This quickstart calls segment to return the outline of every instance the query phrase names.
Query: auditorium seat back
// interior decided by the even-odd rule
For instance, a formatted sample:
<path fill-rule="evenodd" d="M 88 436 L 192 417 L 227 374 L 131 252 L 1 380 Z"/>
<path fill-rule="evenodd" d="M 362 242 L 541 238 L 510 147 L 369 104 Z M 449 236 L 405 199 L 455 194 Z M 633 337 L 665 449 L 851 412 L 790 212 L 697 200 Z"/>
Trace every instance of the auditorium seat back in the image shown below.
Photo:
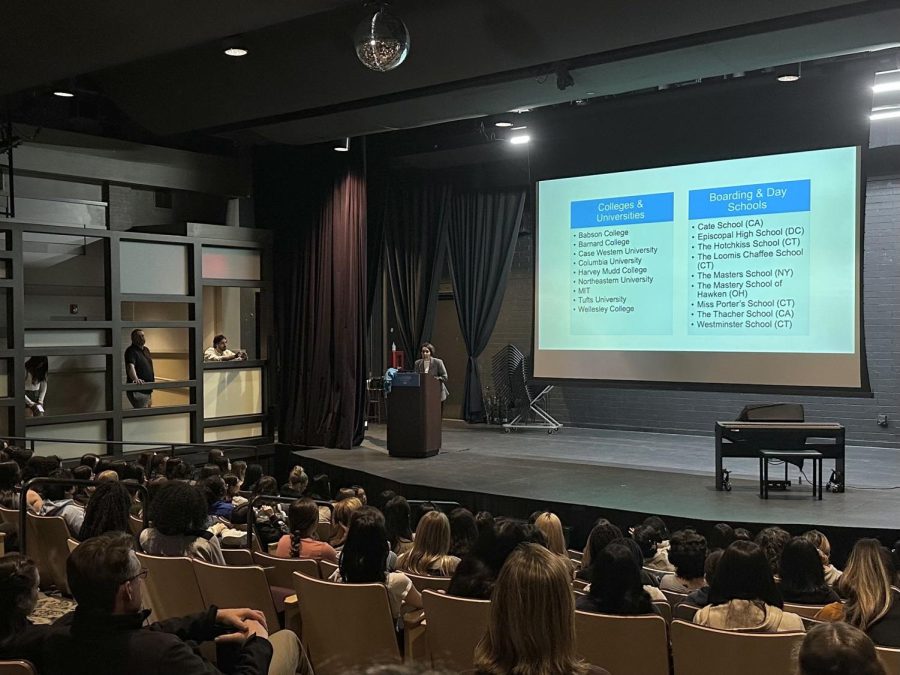
<path fill-rule="evenodd" d="M 422 592 L 427 627 L 426 638 L 432 658 L 432 668 L 439 671 L 454 672 L 470 671 L 474 669 L 474 648 L 487 630 L 490 612 L 490 601 L 455 597 L 429 590 Z"/>
<path fill-rule="evenodd" d="M 222 548 L 222 552 L 226 565 L 231 566 L 250 566 L 254 564 L 253 557 L 249 549 L 239 548 Z"/>
<path fill-rule="evenodd" d="M 700 626 L 677 620 L 670 625 L 675 674 L 680 675 L 709 675 L 713 673 L 727 673 L 731 675 L 795 675 L 794 651 L 801 643 L 805 634 L 801 632 L 783 633 L 762 633 L 720 630 Z"/>
<path fill-rule="evenodd" d="M 441 591 L 445 591 L 449 588 L 451 579 L 450 577 L 440 577 L 419 575 L 405 572 L 406 576 L 410 579 L 414 586 L 420 593 L 426 590 Z"/>
<path fill-rule="evenodd" d="M 281 625 L 265 571 L 260 566 L 224 566 L 211 564 L 197 559 L 193 560 L 194 570 L 203 600 L 207 606 L 212 605 L 219 607 L 249 607 L 263 612 L 270 632 L 280 631 Z"/>
<path fill-rule="evenodd" d="M 314 559 L 294 558 L 290 559 L 275 557 L 254 551 L 253 556 L 253 563 L 264 568 L 270 585 L 287 588 L 293 588 L 293 572 L 299 572 L 315 578 L 319 578 L 319 570 L 318 561 Z"/>
<path fill-rule="evenodd" d="M 785 602 L 783 607 L 784 611 L 794 613 L 802 617 L 813 619 L 823 607 L 823 605 L 809 605 L 789 603 Z"/>
<path fill-rule="evenodd" d="M 887 675 L 900 675 L 900 649 L 883 647 L 876 647 L 879 659 L 884 667 Z"/>
<path fill-rule="evenodd" d="M 161 557 L 137 553 L 141 566 L 149 571 L 145 584 L 144 605 L 152 611 L 151 621 L 160 621 L 205 611 L 207 607 L 203 600 L 195 574 L 192 559 L 185 557 Z"/>
<path fill-rule="evenodd" d="M 294 587 L 300 600 L 304 644 L 316 675 L 340 675 L 347 672 L 361 672 L 368 666 L 402 662 L 386 588 L 381 584 L 349 584 L 333 583 L 295 572 Z"/>
<path fill-rule="evenodd" d="M 66 564 L 69 553 L 67 541 L 71 535 L 64 519 L 59 516 L 39 516 L 29 513 L 26 517 L 27 528 L 26 553 L 37 565 L 40 576 L 41 588 L 47 588 L 52 585 L 68 596 L 69 590 L 67 581 Z"/>
<path fill-rule="evenodd" d="M 334 572 L 338 570 L 338 565 L 324 560 L 319 561 L 320 574 L 320 578 L 324 580 L 328 580 Z"/>
<path fill-rule="evenodd" d="M 15 660 L 5 661 L 0 661 L 0 675 L 37 675 L 37 671 L 30 662 L 22 660 Z"/>
<path fill-rule="evenodd" d="M 686 603 L 676 605 L 673 609 L 673 620 L 682 620 L 691 623 L 696 613 L 700 608 L 694 605 Z"/>
<path fill-rule="evenodd" d="M 577 652 L 591 664 L 603 668 L 616 675 L 669 675 L 668 639 L 666 619 L 655 615 L 631 616 L 616 616 L 576 611 L 575 622 Z"/>
<path fill-rule="evenodd" d="M 133 515 L 129 515 L 129 527 L 132 534 L 137 537 L 140 535 L 143 530 L 143 523 L 142 519 Z"/>

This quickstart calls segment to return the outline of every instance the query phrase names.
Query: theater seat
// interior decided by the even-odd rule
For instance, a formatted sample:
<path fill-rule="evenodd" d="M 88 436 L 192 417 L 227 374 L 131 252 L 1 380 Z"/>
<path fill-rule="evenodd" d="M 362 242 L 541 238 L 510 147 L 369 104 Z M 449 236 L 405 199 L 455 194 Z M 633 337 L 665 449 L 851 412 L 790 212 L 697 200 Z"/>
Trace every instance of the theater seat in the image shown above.
<path fill-rule="evenodd" d="M 883 647 L 876 647 L 876 649 L 879 659 L 884 667 L 887 675 L 900 675 L 900 649 Z"/>
<path fill-rule="evenodd" d="M 253 558 L 250 550 L 242 548 L 221 548 L 226 565 L 231 566 L 250 566 L 254 564 Z"/>
<path fill-rule="evenodd" d="M 15 661 L 0 661 L 0 675 L 37 675 L 37 671 L 29 661 L 17 660 Z"/>
<path fill-rule="evenodd" d="M 40 576 L 41 588 L 47 588 L 52 585 L 66 595 L 70 595 L 67 579 L 66 564 L 69 553 L 67 541 L 71 535 L 64 519 L 59 516 L 39 516 L 29 513 L 25 516 L 27 525 L 26 553 L 37 565 Z"/>
<path fill-rule="evenodd" d="M 713 673 L 727 673 L 731 675 L 795 675 L 794 650 L 802 643 L 805 633 L 800 632 L 782 633 L 753 633 L 712 629 L 676 620 L 670 626 L 675 673 L 679 675 L 709 675 Z"/>
<path fill-rule="evenodd" d="M 575 611 L 576 651 L 591 664 L 603 668 L 616 675 L 669 675 L 667 624 L 664 618 L 654 615 L 630 616 L 617 616 Z"/>
<path fill-rule="evenodd" d="M 406 576 L 412 581 L 413 585 L 420 593 L 426 590 L 439 591 L 445 591 L 449 588 L 451 579 L 450 577 L 440 577 L 419 575 L 405 572 Z"/>
<path fill-rule="evenodd" d="M 219 607 L 249 607 L 263 612 L 266 618 L 268 629 L 273 633 L 281 629 L 282 623 L 278 615 L 265 571 L 259 566 L 244 566 L 238 567 L 215 565 L 198 560 L 193 560 L 194 570 L 203 600 L 206 605 L 215 605 Z"/>
<path fill-rule="evenodd" d="M 152 610 L 151 621 L 160 621 L 205 611 L 207 607 L 203 600 L 195 574 L 192 559 L 185 557 L 161 557 L 137 553 L 141 566 L 149 571 L 145 584 L 146 594 L 144 598 L 148 608 Z"/>
<path fill-rule="evenodd" d="M 298 573 L 294 573 L 294 586 L 300 599 L 304 643 L 316 675 L 340 675 L 347 672 L 362 672 L 367 666 L 397 664 L 402 662 L 386 588 L 381 584 L 344 584 L 325 581 Z"/>
<path fill-rule="evenodd" d="M 293 589 L 293 572 L 299 572 L 315 578 L 319 578 L 319 570 L 318 561 L 314 559 L 295 558 L 289 559 L 276 557 L 254 551 L 252 563 L 263 567 L 266 573 L 270 586 Z"/>
<path fill-rule="evenodd" d="M 456 597 L 427 590 L 422 595 L 427 625 L 426 638 L 431 655 L 432 668 L 439 671 L 456 672 L 472 671 L 474 667 L 474 648 L 487 630 L 490 612 L 490 601 Z"/>

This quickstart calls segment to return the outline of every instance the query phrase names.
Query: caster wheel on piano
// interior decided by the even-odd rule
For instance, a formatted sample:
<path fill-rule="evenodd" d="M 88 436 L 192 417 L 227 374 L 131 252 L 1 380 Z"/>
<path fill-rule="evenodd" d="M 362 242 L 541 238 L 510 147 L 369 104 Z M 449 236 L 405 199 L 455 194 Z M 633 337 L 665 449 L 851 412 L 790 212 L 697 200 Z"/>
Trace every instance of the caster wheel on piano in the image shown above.
<path fill-rule="evenodd" d="M 506 429 L 505 427 L 504 432 L 508 434 L 511 432 L 511 429 L 507 428 Z"/>

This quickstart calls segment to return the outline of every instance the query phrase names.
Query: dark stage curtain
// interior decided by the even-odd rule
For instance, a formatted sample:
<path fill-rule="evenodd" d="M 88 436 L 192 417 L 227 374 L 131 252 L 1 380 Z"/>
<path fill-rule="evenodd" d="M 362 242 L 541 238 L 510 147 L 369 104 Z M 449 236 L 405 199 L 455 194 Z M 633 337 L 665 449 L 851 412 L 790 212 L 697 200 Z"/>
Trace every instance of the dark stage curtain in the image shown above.
<path fill-rule="evenodd" d="M 407 367 L 411 367 L 418 353 L 420 344 L 431 337 L 436 313 L 437 295 L 446 249 L 446 231 L 450 192 L 450 187 L 414 177 L 403 176 L 392 182 L 389 190 L 384 226 L 385 260 L 397 322 L 401 347 L 406 353 Z"/>
<path fill-rule="evenodd" d="M 280 153 L 256 164 L 259 220 L 276 228 L 276 336 L 280 358 L 278 377 L 281 441 L 294 444 L 349 448 L 362 442 L 365 405 L 365 334 L 367 303 L 366 242 L 366 186 L 363 151 L 357 150 L 336 159 L 333 152 Z"/>
<path fill-rule="evenodd" d="M 470 423 L 485 421 L 480 375 L 477 360 L 487 345 L 499 314 L 525 205 L 525 190 L 490 193 L 467 192 L 454 195 L 451 202 L 448 232 L 451 272 L 458 315 L 468 357 L 467 361 L 463 405 L 463 418 Z"/>

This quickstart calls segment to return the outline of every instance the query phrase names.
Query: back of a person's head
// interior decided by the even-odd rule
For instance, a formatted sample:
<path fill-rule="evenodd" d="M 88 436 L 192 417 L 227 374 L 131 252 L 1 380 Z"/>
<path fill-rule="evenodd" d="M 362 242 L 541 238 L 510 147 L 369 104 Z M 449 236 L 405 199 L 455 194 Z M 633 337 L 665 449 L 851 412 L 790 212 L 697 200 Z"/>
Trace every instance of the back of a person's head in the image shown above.
<path fill-rule="evenodd" d="M 707 555 L 707 539 L 695 531 L 690 529 L 676 531 L 671 537 L 668 557 L 670 562 L 675 566 L 677 575 L 685 579 L 698 579 L 704 577 L 704 565 Z"/>
<path fill-rule="evenodd" d="M 145 484 L 147 473 L 144 468 L 136 462 L 127 462 L 123 468 L 121 475 L 122 480 L 128 480 L 133 481 L 139 484 Z"/>
<path fill-rule="evenodd" d="M 231 463 L 231 470 L 233 474 L 243 481 L 248 467 L 247 462 L 242 460 L 237 460 Z"/>
<path fill-rule="evenodd" d="M 148 515 L 152 526 L 165 535 L 184 535 L 193 534 L 204 530 L 206 526 L 208 509 L 203 494 L 194 487 L 180 481 L 166 481 L 156 490 L 148 509 Z"/>
<path fill-rule="evenodd" d="M 373 507 L 360 507 L 350 522 L 348 533 L 340 557 L 340 569 L 343 580 L 348 583 L 364 583 L 381 582 L 385 581 L 388 550 L 388 544 L 383 515 Z"/>
<path fill-rule="evenodd" d="M 22 478 L 24 483 L 36 477 L 49 477 L 51 473 L 59 468 L 60 464 L 58 458 L 50 456 L 45 456 L 33 455 L 28 459 L 24 469 Z"/>
<path fill-rule="evenodd" d="M 798 652 L 798 675 L 885 675 L 886 671 L 880 662 L 873 641 L 861 630 L 842 622 L 819 624 L 808 631 Z"/>
<path fill-rule="evenodd" d="M 206 464 L 201 467 L 198 474 L 197 478 L 198 482 L 206 479 L 212 476 L 221 476 L 221 471 L 218 465 L 212 464 Z"/>
<path fill-rule="evenodd" d="M 33 449 L 14 446 L 7 446 L 6 452 L 10 459 L 18 464 L 20 468 L 20 471 L 24 472 L 30 459 L 33 455 Z"/>
<path fill-rule="evenodd" d="M 398 495 L 394 490 L 384 490 L 379 493 L 374 498 L 372 505 L 384 512 L 386 506 L 388 502 Z"/>
<path fill-rule="evenodd" d="M 14 461 L 8 461 L 4 462 L 0 462 L 0 490 L 12 490 L 19 482 L 21 475 L 20 466 Z"/>
<path fill-rule="evenodd" d="M 427 575 L 434 566 L 440 564 L 441 559 L 449 553 L 451 539 L 449 519 L 442 511 L 433 511 L 425 514 L 418 524 L 412 549 L 407 554 L 404 569 L 416 574 Z"/>
<path fill-rule="evenodd" d="M 31 559 L 16 553 L 0 557 L 0 646 L 24 626 L 28 615 L 34 610 L 38 597 L 38 573 L 36 565 Z"/>
<path fill-rule="evenodd" d="M 289 475 L 288 480 L 289 483 L 293 488 L 301 493 L 305 491 L 309 482 L 308 476 L 302 467 L 303 466 L 295 465 L 292 469 Z"/>
<path fill-rule="evenodd" d="M 723 553 L 710 588 L 710 603 L 715 605 L 737 599 L 759 601 L 781 608 L 783 601 L 774 581 L 766 556 L 757 544 L 738 540 L 732 543 Z"/>
<path fill-rule="evenodd" d="M 398 495 L 390 499 L 386 504 L 384 508 L 384 515 L 386 527 L 391 545 L 395 546 L 400 539 L 408 540 L 412 540 L 412 535 L 410 519 L 411 513 L 410 507 L 405 497 Z"/>
<path fill-rule="evenodd" d="M 308 536 L 318 524 L 319 513 L 317 504 L 311 499 L 307 498 L 300 498 L 290 504 L 288 511 L 288 518 L 291 530 L 294 533 L 303 536 Z"/>
<path fill-rule="evenodd" d="M 80 480 L 91 480 L 93 475 L 90 467 L 85 465 L 78 465 L 71 469 L 73 479 Z M 81 486 L 82 488 L 85 486 Z"/>
<path fill-rule="evenodd" d="M 612 614 L 642 614 L 652 612 L 652 605 L 648 594 L 644 591 L 640 576 L 641 567 L 636 558 L 633 550 L 622 541 L 614 541 L 609 544 L 598 555 L 591 568 L 591 580 L 590 595 L 595 599 L 600 610 Z"/>
<path fill-rule="evenodd" d="M 815 546 L 804 537 L 793 537 L 783 548 L 780 560 L 779 576 L 781 589 L 786 597 L 792 594 L 811 592 L 827 588 L 824 576 L 824 571 L 819 554 Z"/>
<path fill-rule="evenodd" d="M 611 542 L 622 537 L 622 532 L 618 527 L 605 518 L 601 518 L 596 521 L 589 535 L 582 562 L 583 567 L 590 567 L 601 551 Z"/>
<path fill-rule="evenodd" d="M 80 459 L 80 465 L 88 466 L 93 470 L 95 469 L 100 459 L 99 456 L 93 453 L 85 453 Z"/>
<path fill-rule="evenodd" d="M 71 483 L 49 483 L 44 485 L 42 492 L 46 500 L 55 501 L 65 499 L 67 495 L 74 487 Z M 58 468 L 51 471 L 48 477 L 55 480 L 71 480 L 73 477 L 71 470 Z"/>
<path fill-rule="evenodd" d="M 244 490 L 253 491 L 257 483 L 263 475 L 263 467 L 258 464 L 248 464 L 244 476 Z"/>
<path fill-rule="evenodd" d="M 278 486 L 277 481 L 273 476 L 263 475 L 256 483 L 252 492 L 255 495 L 278 496 Z"/>
<path fill-rule="evenodd" d="M 179 472 L 180 467 L 184 466 L 183 460 L 174 456 L 168 460 L 165 467 L 165 477 L 169 480 L 176 480 L 180 479 Z"/>
<path fill-rule="evenodd" d="M 494 522 L 494 526 L 490 532 L 479 533 L 479 537 L 473 549 L 473 553 L 483 561 L 498 575 L 510 555 L 521 543 L 537 543 L 543 545 L 544 537 L 537 528 L 524 522 L 508 518 L 497 518 Z"/>
<path fill-rule="evenodd" d="M 318 474 L 312 477 L 309 490 L 312 495 L 321 500 L 326 500 L 331 498 L 331 488 L 330 477 L 326 474 Z"/>
<path fill-rule="evenodd" d="M 535 527 L 542 532 L 546 540 L 548 549 L 555 554 L 564 556 L 567 555 L 565 537 L 561 521 L 556 514 L 549 512 L 542 512 L 536 518 L 534 522 Z"/>
<path fill-rule="evenodd" d="M 735 528 L 734 531 L 735 536 L 735 540 L 752 541 L 753 539 L 751 532 L 745 528 Z"/>
<path fill-rule="evenodd" d="M 363 507 L 362 501 L 355 497 L 341 500 L 335 504 L 332 515 L 334 523 L 346 526 L 350 524 L 354 512 Z"/>
<path fill-rule="evenodd" d="M 758 533 L 754 541 L 762 550 L 770 566 L 770 570 L 773 575 L 777 574 L 779 569 L 781 552 L 786 544 L 791 538 L 790 533 L 778 526 L 766 527 Z"/>
<path fill-rule="evenodd" d="M 475 514 L 475 520 L 479 533 L 485 528 L 492 529 L 494 525 L 494 517 L 490 512 L 484 511 L 480 511 Z"/>
<path fill-rule="evenodd" d="M 417 504 L 413 510 L 412 518 L 416 528 L 419 522 L 425 514 L 439 509 L 437 507 L 432 501 L 425 501 Z"/>
<path fill-rule="evenodd" d="M 824 533 L 816 529 L 804 532 L 802 536 L 808 540 L 817 550 L 823 565 L 830 564 L 831 547 L 830 542 Z"/>
<path fill-rule="evenodd" d="M 709 553 L 704 564 L 704 577 L 707 586 L 711 586 L 716 574 L 722 556 L 724 552 L 722 549 L 717 549 Z"/>
<path fill-rule="evenodd" d="M 452 510 L 448 516 L 451 535 L 451 554 L 462 557 L 468 553 L 478 536 L 478 528 L 474 516 L 471 511 L 463 507 L 459 507 Z"/>
<path fill-rule="evenodd" d="M 224 499 L 226 494 L 226 484 L 222 477 L 217 474 L 215 474 L 198 481 L 196 488 L 202 491 L 208 507 Z"/>
<path fill-rule="evenodd" d="M 656 531 L 660 541 L 664 541 L 670 539 L 670 534 L 667 526 L 661 517 L 653 515 L 648 517 L 643 521 L 642 525 L 651 527 Z"/>
<path fill-rule="evenodd" d="M 79 538 L 83 540 L 111 531 L 129 532 L 129 519 L 131 503 L 131 496 L 125 484 L 117 481 L 113 482 L 109 481 L 97 485 L 85 509 L 84 518 L 80 533 L 78 533 Z"/>
<path fill-rule="evenodd" d="M 736 539 L 734 530 L 732 526 L 726 523 L 718 523 L 711 528 L 707 537 L 707 546 L 710 551 L 727 548 Z"/>
<path fill-rule="evenodd" d="M 639 545 L 642 554 L 645 560 L 652 558 L 655 554 L 657 549 L 657 545 L 662 541 L 658 532 L 653 526 L 641 524 L 637 526 L 633 529 L 632 536 L 633 540 Z"/>
<path fill-rule="evenodd" d="M 348 487 L 343 487 L 338 490 L 335 501 L 341 501 L 347 499 L 356 497 L 356 492 L 354 488 Z"/>
<path fill-rule="evenodd" d="M 133 538 L 123 532 L 112 532 L 88 539 L 75 548 L 69 556 L 66 566 L 68 583 L 78 605 L 78 611 L 105 613 L 111 613 L 114 607 L 119 587 L 126 581 L 140 572 L 140 566 L 133 551 Z"/>
<path fill-rule="evenodd" d="M 533 673 L 537 675 L 570 675 L 585 672 L 585 667 L 575 652 L 574 601 L 571 589 L 571 569 L 561 557 L 536 544 L 523 544 L 513 551 L 503 566 L 492 593 L 488 631 L 475 648 L 475 666 L 477 671 L 484 673 Z"/>
<path fill-rule="evenodd" d="M 857 541 L 851 552 L 843 574 L 838 581 L 837 586 L 842 595 L 847 598 L 845 606 L 845 620 L 852 625 L 864 630 L 880 619 L 890 610 L 893 600 L 891 585 L 894 579 L 895 571 L 890 554 L 877 539 L 864 538 Z"/>

